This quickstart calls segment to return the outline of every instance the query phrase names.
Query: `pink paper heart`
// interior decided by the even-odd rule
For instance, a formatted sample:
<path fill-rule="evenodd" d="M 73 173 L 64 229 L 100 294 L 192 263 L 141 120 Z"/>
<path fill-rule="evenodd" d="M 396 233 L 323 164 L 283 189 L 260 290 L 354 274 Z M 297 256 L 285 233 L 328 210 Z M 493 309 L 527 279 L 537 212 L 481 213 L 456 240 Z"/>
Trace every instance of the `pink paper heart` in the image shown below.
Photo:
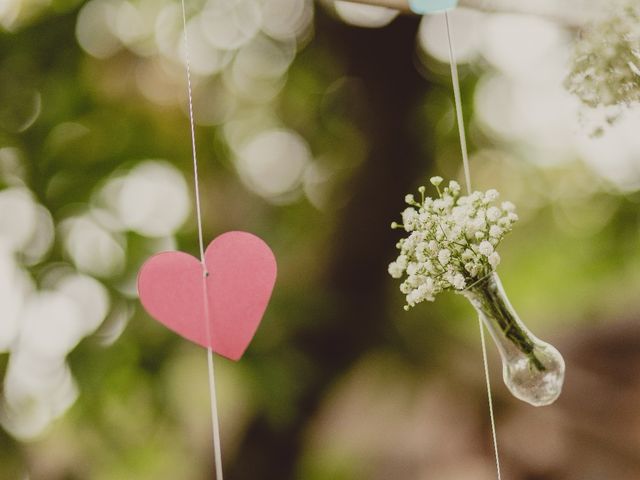
<path fill-rule="evenodd" d="M 234 231 L 222 234 L 211 242 L 205 251 L 205 261 L 209 274 L 204 280 L 202 266 L 197 258 L 182 252 L 163 252 L 148 259 L 141 268 L 138 278 L 138 290 L 141 303 L 150 315 L 165 326 L 187 339 L 232 360 L 240 359 L 256 332 L 267 306 L 275 283 L 277 267 L 273 252 L 263 240 L 249 233 Z M 209 318 L 206 316 L 204 299 L 206 290 Z"/>

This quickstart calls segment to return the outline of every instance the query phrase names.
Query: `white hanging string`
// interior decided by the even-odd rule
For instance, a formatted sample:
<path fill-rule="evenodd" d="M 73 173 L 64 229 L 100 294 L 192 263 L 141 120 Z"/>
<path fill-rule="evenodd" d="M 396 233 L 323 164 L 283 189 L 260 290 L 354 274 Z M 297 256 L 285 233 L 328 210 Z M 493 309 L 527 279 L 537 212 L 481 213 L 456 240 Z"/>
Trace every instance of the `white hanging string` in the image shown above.
<path fill-rule="evenodd" d="M 454 98 L 463 164 L 467 190 L 468 194 L 472 194 L 471 180 L 465 130 L 463 115 L 459 80 L 456 59 L 453 44 L 453 35 L 448 14 L 445 10 L 444 14 L 447 32 L 452 81 L 454 93 Z M 501 480 L 501 473 L 494 412 L 490 378 L 483 322 L 478 317 L 482 350 L 483 361 L 488 401 L 493 443 L 497 472 L 497 479 Z"/>
<path fill-rule="evenodd" d="M 203 296 L 207 339 L 211 339 L 210 324 L 209 320 L 210 316 L 208 301 L 208 294 L 206 278 L 209 274 L 205 261 L 199 181 L 197 154 L 196 148 L 191 76 L 185 1 L 181 0 L 184 39 L 185 59 L 187 83 L 189 118 L 192 151 L 195 199 L 200 257 L 203 274 Z M 212 424 L 212 431 L 214 450 L 214 456 L 217 480 L 223 480 L 222 461 L 219 422 L 219 417 L 217 409 L 217 395 L 215 383 L 214 362 L 212 350 L 210 346 L 207 351 L 208 378 Z"/>
<path fill-rule="evenodd" d="M 463 117 L 460 87 L 456 59 L 453 44 L 453 35 L 447 10 L 444 14 L 447 29 L 448 43 L 452 81 L 454 93 L 455 109 L 457 117 L 457 123 L 458 127 L 465 179 L 468 194 L 472 193 L 471 181 L 468 154 L 464 121 Z"/>

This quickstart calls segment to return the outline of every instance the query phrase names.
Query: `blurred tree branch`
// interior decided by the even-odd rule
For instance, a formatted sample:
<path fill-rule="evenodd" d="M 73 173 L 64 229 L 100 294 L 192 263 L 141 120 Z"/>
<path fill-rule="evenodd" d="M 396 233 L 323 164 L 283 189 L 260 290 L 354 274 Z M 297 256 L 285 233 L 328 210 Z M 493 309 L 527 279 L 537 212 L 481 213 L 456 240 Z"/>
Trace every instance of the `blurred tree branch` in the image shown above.
<path fill-rule="evenodd" d="M 459 6 L 490 13 L 509 13 L 535 15 L 574 28 L 582 26 L 604 14 L 606 10 L 611 9 L 611 2 L 598 2 L 591 0 L 566 0 L 562 2 L 551 0 L 538 0 L 534 2 L 524 1 L 498 0 L 459 0 Z M 408 0 L 348 0 L 352 2 L 386 7 L 399 10 L 407 13 L 411 12 Z"/>
<path fill-rule="evenodd" d="M 309 311 L 308 315 L 315 319 L 293 334 L 296 348 L 314 369 L 291 406 L 292 418 L 285 425 L 273 426 L 265 415 L 258 415 L 249 426 L 238 450 L 242 455 L 229 469 L 229 479 L 293 480 L 305 445 L 305 436 L 311 421 L 332 387 L 362 356 L 377 346 L 391 342 L 394 333 L 389 331 L 390 322 L 386 315 L 388 278 L 384 273 L 398 237 L 389 227 L 389 221 L 397 216 L 405 193 L 414 187 L 415 179 L 432 164 L 432 151 L 420 151 L 426 133 L 416 125 L 417 109 L 431 85 L 420 76 L 415 66 L 414 48 L 418 17 L 404 17 L 383 29 L 359 29 L 334 20 L 320 10 L 316 14 L 316 44 L 328 48 L 345 67 L 345 75 L 356 80 L 363 94 L 363 116 L 352 120 L 363 130 L 369 153 L 349 182 L 350 201 L 338 211 L 339 217 L 333 235 L 328 264 L 322 287 L 323 294 L 331 300 L 327 309 Z"/>

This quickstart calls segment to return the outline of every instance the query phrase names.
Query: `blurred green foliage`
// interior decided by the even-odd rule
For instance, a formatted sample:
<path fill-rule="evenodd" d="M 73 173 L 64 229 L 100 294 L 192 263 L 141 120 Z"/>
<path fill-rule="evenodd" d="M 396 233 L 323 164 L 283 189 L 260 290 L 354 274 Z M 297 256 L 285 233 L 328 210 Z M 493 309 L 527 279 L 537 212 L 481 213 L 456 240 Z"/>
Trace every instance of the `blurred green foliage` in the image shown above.
<path fill-rule="evenodd" d="M 343 386 L 363 384 L 362 396 L 373 390 L 384 397 L 386 384 L 405 390 L 407 398 L 435 379 L 445 379 L 458 392 L 466 384 L 479 415 L 485 415 L 476 326 L 471 308 L 458 296 L 450 295 L 406 313 L 396 284 L 386 277 L 385 264 L 393 258 L 394 233 L 379 241 L 372 236 L 395 219 L 376 209 L 383 203 L 400 212 L 403 192 L 410 192 L 433 172 L 450 177 L 459 177 L 458 142 L 452 113 L 447 70 L 432 59 L 416 95 L 421 100 L 403 111 L 405 125 L 388 125 L 414 139 L 416 158 L 389 157 L 387 171 L 370 160 L 380 142 L 371 126 L 371 106 L 381 101 L 368 88 L 372 78 L 359 78 L 352 69 L 357 47 L 346 53 L 339 41 L 365 33 L 343 25 L 320 10 L 315 21 L 316 35 L 296 56 L 283 90 L 267 108 L 307 141 L 318 164 L 330 172 L 320 209 L 302 193 L 286 203 L 271 202 L 250 191 L 239 178 L 222 125 L 197 128 L 207 240 L 227 229 L 248 229 L 263 237 L 277 254 L 280 278 L 265 320 L 245 358 L 237 365 L 222 359 L 216 361 L 226 467 L 232 478 L 370 479 L 419 477 L 380 477 L 371 473 L 382 459 L 379 451 L 353 453 L 321 428 L 324 416 L 349 415 L 337 407 Z M 144 237 L 128 232 L 126 269 L 119 277 L 102 279 L 111 294 L 112 308 L 136 308 L 123 333 L 112 343 L 104 341 L 109 322 L 75 349 L 69 359 L 80 395 L 71 410 L 34 441 L 18 441 L 0 428 L 0 479 L 198 479 L 212 476 L 205 354 L 154 323 L 120 287 L 150 252 Z M 75 30 L 80 1 L 56 2 L 21 28 L 0 33 L 0 148 L 18 149 L 22 181 L 51 213 L 56 223 L 85 207 L 110 176 L 148 158 L 166 159 L 191 179 L 190 141 L 186 116 L 179 106 L 159 106 L 144 98 L 130 80 L 137 58 L 126 50 L 105 61 L 90 57 L 77 44 Z M 637 312 L 640 277 L 638 192 L 620 192 L 592 174 L 579 161 L 562 168 L 546 168 L 519 158 L 513 145 L 497 142 L 474 127 L 474 88 L 483 72 L 464 68 L 463 93 L 474 152 L 490 152 L 473 158 L 472 167 L 479 188 L 496 188 L 517 198 L 524 220 L 504 244 L 501 276 L 520 315 L 542 336 L 571 338 L 574 332 Z M 58 262 L 71 262 L 58 239 L 48 258 L 28 269 L 37 280 Z M 191 253 L 198 251 L 194 218 L 176 233 L 178 248 Z M 403 18 L 398 28 L 379 32 L 380 42 L 390 41 L 402 29 L 413 34 L 417 23 Z M 498 381 L 498 365 L 494 365 L 496 389 L 503 405 L 509 403 Z M 366 254 L 353 259 L 345 245 L 361 245 Z M 361 365 L 369 365 L 377 375 L 357 377 Z M 397 77 L 418 75 L 409 62 Z M 419 171 L 411 180 L 388 171 Z M 1 354 L 0 377 L 4 377 L 9 355 Z M 371 279 L 367 265 L 376 265 L 378 278 Z M 41 108 L 27 128 L 35 103 Z M 370 292 L 367 285 L 382 286 Z"/>

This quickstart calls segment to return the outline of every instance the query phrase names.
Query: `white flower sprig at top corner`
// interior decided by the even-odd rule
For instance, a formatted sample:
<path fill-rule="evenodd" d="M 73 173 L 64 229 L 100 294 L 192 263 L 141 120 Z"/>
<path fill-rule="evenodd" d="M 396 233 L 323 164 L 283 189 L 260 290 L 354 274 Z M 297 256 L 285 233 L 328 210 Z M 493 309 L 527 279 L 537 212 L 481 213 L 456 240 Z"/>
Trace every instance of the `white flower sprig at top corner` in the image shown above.
<path fill-rule="evenodd" d="M 405 311 L 424 300 L 433 301 L 439 292 L 450 289 L 461 291 L 494 271 L 500 262 L 500 257 L 496 249 L 506 234 L 512 230 L 512 226 L 518 219 L 514 204 L 508 201 L 498 203 L 499 194 L 494 188 L 484 192 L 476 191 L 468 195 L 461 195 L 461 186 L 453 180 L 441 190 L 442 177 L 432 177 L 430 181 L 437 191 L 438 198 L 425 197 L 426 187 L 418 188 L 421 197 L 419 202 L 410 194 L 404 198 L 408 206 L 402 213 L 402 224 L 392 223 L 392 228 L 402 228 L 410 235 L 396 243 L 400 253 L 396 260 L 389 265 L 388 271 L 393 278 L 401 279 L 406 273 L 406 278 L 400 285 L 401 292 L 406 295 Z"/>

